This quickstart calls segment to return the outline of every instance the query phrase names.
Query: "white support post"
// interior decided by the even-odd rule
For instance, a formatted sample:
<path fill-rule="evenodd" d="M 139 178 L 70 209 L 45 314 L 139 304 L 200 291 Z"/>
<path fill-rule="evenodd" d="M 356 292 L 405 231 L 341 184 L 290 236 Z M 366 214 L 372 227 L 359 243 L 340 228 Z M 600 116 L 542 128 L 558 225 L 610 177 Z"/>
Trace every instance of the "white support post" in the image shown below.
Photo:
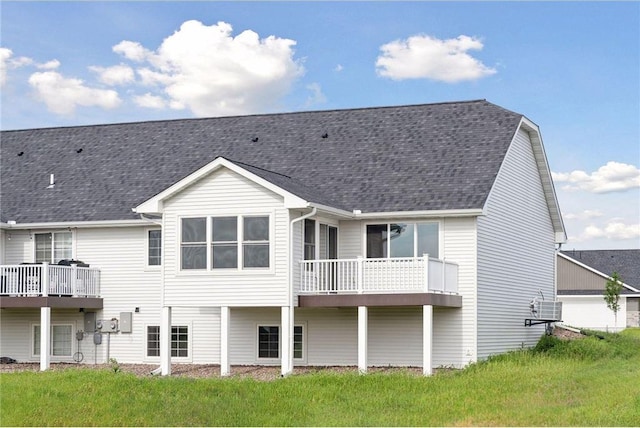
<path fill-rule="evenodd" d="M 425 305 L 423 308 L 423 374 L 429 377 L 432 373 L 432 356 L 433 318 L 433 307 L 429 305 Z"/>
<path fill-rule="evenodd" d="M 293 339 L 292 335 L 293 331 L 293 325 L 292 308 L 288 306 L 282 306 L 281 311 L 281 372 L 282 376 L 286 376 L 292 373 L 293 367 Z"/>
<path fill-rule="evenodd" d="M 49 283 L 49 264 L 48 262 L 44 262 L 42 266 L 42 272 L 41 291 L 40 289 L 41 296 L 46 297 L 48 296 L 49 288 L 50 284 Z"/>
<path fill-rule="evenodd" d="M 45 371 L 50 368 L 51 342 L 51 307 L 41 307 L 40 334 L 40 371 Z"/>
<path fill-rule="evenodd" d="M 172 311 L 172 307 L 163 307 L 162 310 L 160 330 L 160 361 L 161 375 L 165 376 L 171 374 L 171 327 L 172 323 L 171 319 Z"/>
<path fill-rule="evenodd" d="M 224 377 L 231 374 L 229 356 L 229 343 L 230 321 L 230 308 L 225 306 L 220 308 L 221 317 L 220 330 L 220 375 Z"/>
<path fill-rule="evenodd" d="M 363 374 L 367 372 L 367 368 L 368 332 L 368 308 L 365 306 L 359 306 L 358 309 L 358 368 L 359 372 Z"/>

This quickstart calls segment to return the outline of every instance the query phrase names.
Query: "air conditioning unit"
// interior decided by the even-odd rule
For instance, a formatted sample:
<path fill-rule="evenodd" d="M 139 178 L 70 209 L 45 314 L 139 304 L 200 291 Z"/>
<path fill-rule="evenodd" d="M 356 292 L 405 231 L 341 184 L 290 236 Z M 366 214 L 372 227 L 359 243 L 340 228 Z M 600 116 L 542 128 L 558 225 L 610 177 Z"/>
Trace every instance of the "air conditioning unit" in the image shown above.
<path fill-rule="evenodd" d="M 550 320 L 557 321 L 562 320 L 562 302 L 556 301 L 547 301 L 535 299 L 531 303 L 531 310 L 533 318 L 541 320 Z"/>
<path fill-rule="evenodd" d="M 111 319 L 105 319 L 97 320 L 96 325 L 96 330 L 105 333 L 113 333 L 118 332 L 119 328 L 118 321 L 115 317 Z"/>

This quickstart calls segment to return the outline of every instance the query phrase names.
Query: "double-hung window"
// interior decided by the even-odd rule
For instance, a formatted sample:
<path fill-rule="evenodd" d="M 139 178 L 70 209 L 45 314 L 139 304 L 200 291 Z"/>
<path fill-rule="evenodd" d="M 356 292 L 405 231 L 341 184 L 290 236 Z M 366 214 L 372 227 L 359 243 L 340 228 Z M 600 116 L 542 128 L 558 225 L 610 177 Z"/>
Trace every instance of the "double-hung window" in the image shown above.
<path fill-rule="evenodd" d="M 181 270 L 210 269 L 214 270 L 223 269 L 235 269 L 270 268 L 270 217 L 262 215 L 248 215 L 246 216 L 223 216 L 215 217 L 183 218 L 181 225 Z"/>
<path fill-rule="evenodd" d="M 58 263 L 60 260 L 73 258 L 72 251 L 72 232 L 68 231 L 63 232 L 41 233 L 35 233 L 35 262 L 38 263 L 46 262 L 51 263 Z"/>
<path fill-rule="evenodd" d="M 405 223 L 371 224 L 367 225 L 366 230 L 366 240 L 367 258 L 379 258 L 420 257 L 426 253 L 433 258 L 439 258 L 439 226 L 437 222 L 429 222 L 425 223 Z"/>
<path fill-rule="evenodd" d="M 149 230 L 147 235 L 148 241 L 148 245 L 147 262 L 148 266 L 161 266 L 161 255 L 162 251 L 161 244 L 162 240 L 161 239 L 162 234 L 161 230 L 157 230 Z"/>

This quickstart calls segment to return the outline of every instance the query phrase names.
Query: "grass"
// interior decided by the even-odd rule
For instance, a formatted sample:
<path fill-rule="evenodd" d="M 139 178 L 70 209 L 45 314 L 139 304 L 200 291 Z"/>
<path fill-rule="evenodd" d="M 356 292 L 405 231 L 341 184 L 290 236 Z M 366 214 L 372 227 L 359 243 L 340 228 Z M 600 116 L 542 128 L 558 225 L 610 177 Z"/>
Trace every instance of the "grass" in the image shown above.
<path fill-rule="evenodd" d="M 265 382 L 246 379 L 139 378 L 129 374 L 107 370 L 74 370 L 38 373 L 34 372 L 8 373 L 0 375 L 0 424 L 4 426 L 178 426 L 454 426 L 482 425 L 487 426 L 637 426 L 640 420 L 640 329 L 628 329 L 620 334 L 606 334 L 602 340 L 594 336 L 568 342 L 545 336 L 534 350 L 514 352 L 492 358 L 461 371 L 446 372 L 427 378 L 406 374 L 336 374 L 322 372 Z"/>

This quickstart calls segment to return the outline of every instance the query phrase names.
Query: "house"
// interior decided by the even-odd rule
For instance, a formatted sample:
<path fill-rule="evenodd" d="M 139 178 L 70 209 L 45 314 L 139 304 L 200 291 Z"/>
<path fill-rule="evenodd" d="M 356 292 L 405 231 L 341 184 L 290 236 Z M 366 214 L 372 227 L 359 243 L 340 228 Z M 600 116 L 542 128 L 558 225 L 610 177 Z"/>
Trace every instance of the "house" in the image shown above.
<path fill-rule="evenodd" d="M 628 249 L 626 250 L 596 250 L 562 251 L 558 253 L 557 271 L 558 299 L 563 302 L 563 320 L 565 324 L 582 328 L 606 331 L 618 331 L 628 327 L 640 327 L 640 249 Z M 607 306 L 603 296 L 606 284 L 614 272 L 618 273 L 623 283 L 619 302 L 620 307 L 617 316 Z"/>
<path fill-rule="evenodd" d="M 483 100 L 451 103 L 8 131 L 2 131 L 0 261 L 1 353 L 20 361 L 38 361 L 44 371 L 52 361 L 158 363 L 163 374 L 171 374 L 171 363 L 218 363 L 224 376 L 233 365 L 279 365 L 284 376 L 296 365 L 357 365 L 363 373 L 370 366 L 419 366 L 428 375 L 435 366 L 461 367 L 491 355 L 535 344 L 544 330 L 541 325 L 525 326 L 532 300 L 541 293 L 552 301 L 555 295 L 555 246 L 566 238 L 539 129 L 530 119 Z"/>

